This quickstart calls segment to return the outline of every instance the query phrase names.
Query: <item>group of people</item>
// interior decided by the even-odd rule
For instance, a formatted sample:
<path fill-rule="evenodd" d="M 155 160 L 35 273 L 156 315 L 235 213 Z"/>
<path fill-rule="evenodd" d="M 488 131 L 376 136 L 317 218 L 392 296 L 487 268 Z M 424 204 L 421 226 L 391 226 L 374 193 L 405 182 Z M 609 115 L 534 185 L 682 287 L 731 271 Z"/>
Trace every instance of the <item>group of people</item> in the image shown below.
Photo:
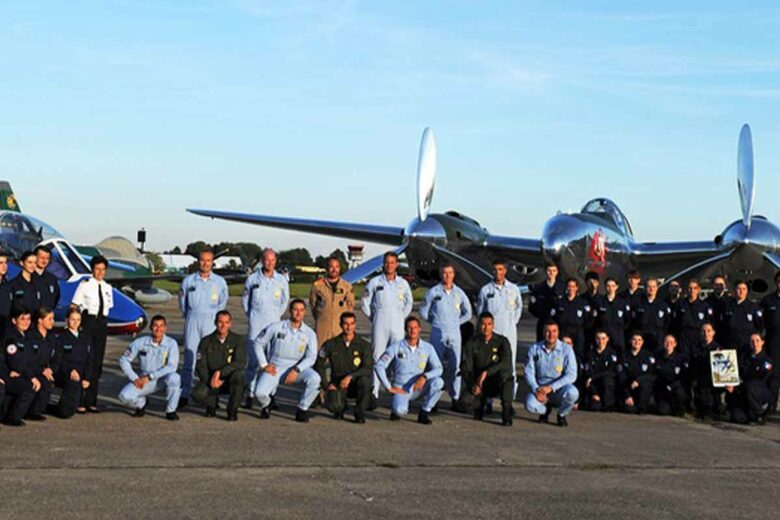
<path fill-rule="evenodd" d="M 659 296 L 659 281 L 650 277 L 640 288 L 640 274 L 634 270 L 627 275 L 628 287 L 620 293 L 618 282 L 611 278 L 604 279 L 605 293 L 601 292 L 599 275 L 592 272 L 586 275 L 586 290 L 581 295 L 577 279 L 571 278 L 561 283 L 556 265 L 547 265 L 546 280 L 532 287 L 529 309 L 539 320 L 538 337 L 542 338 L 544 322 L 557 322 L 562 339 L 573 347 L 578 366 L 576 386 L 582 398 L 575 406 L 588 410 L 601 411 L 619 410 L 640 414 L 652 410 L 665 415 L 695 411 L 701 418 L 718 418 L 726 415 L 734 422 L 763 424 L 769 413 L 776 409 L 780 376 L 774 368 L 780 356 L 780 272 L 775 276 L 776 290 L 757 303 L 750 300 L 748 283 L 740 279 L 734 283 L 734 296 L 727 296 L 725 278 L 717 275 L 713 280 L 713 292 L 706 298 L 700 298 L 701 289 L 697 280 L 688 280 L 685 295 L 680 284 L 674 280 L 668 282 L 666 297 Z M 712 377 L 711 352 L 737 350 L 740 385 L 715 386 Z"/>
<path fill-rule="evenodd" d="M 52 255 L 48 248 L 40 246 L 33 251 L 24 252 L 19 259 L 20 273 L 8 281 L 9 260 L 7 254 L 0 252 L 0 333 L 4 339 L 0 356 L 0 418 L 5 425 L 22 426 L 25 420 L 44 421 L 47 413 L 67 419 L 77 413 L 98 412 L 97 399 L 105 349 L 108 313 L 113 304 L 111 287 L 104 279 L 108 263 L 101 255 L 91 259 L 92 276 L 78 285 L 65 317 L 65 326 L 62 332 L 54 333 L 55 319 L 54 311 L 60 302 L 60 291 L 58 279 L 46 270 Z M 60 388 L 61 392 L 57 403 L 50 403 L 53 388 Z"/>
<path fill-rule="evenodd" d="M 452 411 L 472 414 L 477 421 L 492 413 L 494 399 L 501 402 L 501 425 L 512 426 L 517 393 L 517 325 L 524 309 L 520 289 L 506 278 L 507 266 L 501 259 L 493 262 L 493 279 L 478 291 L 475 309 L 467 294 L 455 283 L 456 267 L 445 263 L 440 268 L 440 283 L 426 291 L 417 316 L 412 315 L 413 299 L 409 283 L 398 274 L 398 256 L 390 251 L 383 256 L 383 272 L 369 281 L 357 302 L 351 284 L 342 278 L 340 260 L 329 257 L 325 275 L 312 285 L 308 302 L 315 321 L 314 330 L 304 323 L 308 303 L 301 299 L 291 299 L 287 279 L 276 271 L 276 253 L 266 248 L 259 268 L 246 279 L 241 302 L 249 323 L 246 337 L 232 332 L 233 317 L 227 309 L 228 283 L 213 271 L 213 252 L 200 252 L 197 271 L 183 279 L 178 303 L 185 319 L 183 361 L 179 372 L 180 347 L 167 333 L 167 319 L 159 314 L 150 320 L 150 334 L 136 338 L 118 360 L 129 381 L 119 394 L 120 401 L 133 408 L 135 417 L 144 417 L 148 395 L 165 390 L 167 420 L 179 420 L 177 412 L 193 401 L 205 406 L 205 416 L 216 417 L 220 395 L 229 394 L 225 418 L 235 422 L 240 408 L 259 406 L 261 419 L 270 419 L 279 385 L 299 388 L 295 421 L 308 422 L 310 408 L 320 402 L 337 418 L 344 418 L 350 400 L 354 422 L 365 423 L 365 412 L 376 409 L 381 388 L 391 394 L 391 421 L 408 414 L 412 400 L 421 400 L 417 422 L 430 425 L 443 391 L 450 395 Z M 588 273 L 583 295 L 575 278 L 560 282 L 556 265 L 546 266 L 547 279 L 531 288 L 529 310 L 537 319 L 537 341 L 529 349 L 523 374 L 529 388 L 524 407 L 545 423 L 555 407 L 557 425 L 565 426 L 573 409 L 680 414 L 692 408 L 707 418 L 727 413 L 736 422 L 763 422 L 777 402 L 778 377 L 764 348 L 765 338 L 776 359 L 780 342 L 780 273 L 776 278 L 778 290 L 757 304 L 748 299 L 748 284 L 738 280 L 734 297 L 726 296 L 725 279 L 716 277 L 713 295 L 701 300 L 699 283 L 689 280 L 685 297 L 676 282 L 669 283 L 668 297 L 660 298 L 658 280 L 648 279 L 641 289 L 639 273 L 631 272 L 622 293 L 616 280 L 607 277 L 603 294 L 597 273 Z M 45 269 L 51 254 L 44 246 L 21 256 L 22 273 L 7 283 L 8 258 L 0 255 L 0 312 L 8 316 L 0 365 L 0 409 L 4 424 L 23 425 L 23 419 L 45 420 L 45 412 L 68 418 L 76 413 L 98 412 L 97 395 L 106 341 L 106 318 L 112 303 L 110 286 L 104 280 L 108 262 L 100 256 L 91 260 L 92 276 L 80 283 L 68 310 L 65 331 L 55 336 L 53 310 L 59 299 L 58 283 Z M 742 385 L 715 388 L 710 373 L 709 353 L 725 348 L 739 350 Z M 371 322 L 370 342 L 356 334 L 358 305 Z M 63 388 L 58 404 L 49 404 L 52 388 Z M 421 337 L 422 320 L 432 326 L 428 342 Z"/>

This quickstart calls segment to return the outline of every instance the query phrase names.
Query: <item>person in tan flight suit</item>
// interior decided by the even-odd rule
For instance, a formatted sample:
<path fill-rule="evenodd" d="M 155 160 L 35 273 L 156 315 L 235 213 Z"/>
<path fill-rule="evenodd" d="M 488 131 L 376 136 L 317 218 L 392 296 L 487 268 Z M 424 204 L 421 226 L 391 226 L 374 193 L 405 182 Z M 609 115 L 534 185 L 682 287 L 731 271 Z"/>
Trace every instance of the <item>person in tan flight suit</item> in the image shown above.
<path fill-rule="evenodd" d="M 318 343 L 318 348 L 322 346 L 325 342 L 341 333 L 340 322 L 341 313 L 354 311 L 355 301 L 352 285 L 340 276 L 341 266 L 340 261 L 334 257 L 329 257 L 326 264 L 326 276 L 317 280 L 312 286 L 309 299 L 311 308 L 316 322 L 316 331 Z"/>

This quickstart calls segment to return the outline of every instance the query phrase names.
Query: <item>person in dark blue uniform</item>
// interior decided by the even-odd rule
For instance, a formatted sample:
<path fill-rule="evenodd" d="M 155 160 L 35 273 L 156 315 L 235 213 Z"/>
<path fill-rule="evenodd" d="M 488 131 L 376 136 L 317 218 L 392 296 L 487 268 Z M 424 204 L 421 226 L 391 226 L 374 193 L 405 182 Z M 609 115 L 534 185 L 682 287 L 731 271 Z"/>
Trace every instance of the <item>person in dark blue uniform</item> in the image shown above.
<path fill-rule="evenodd" d="M 40 293 L 38 284 L 36 280 L 36 255 L 31 251 L 25 251 L 20 257 L 20 264 L 21 270 L 19 274 L 11 280 L 9 285 L 12 295 L 13 307 L 25 309 L 31 313 L 36 311 L 40 306 Z"/>
<path fill-rule="evenodd" d="M 90 341 L 90 336 L 80 330 L 82 319 L 81 311 L 76 308 L 72 308 L 68 311 L 66 321 L 67 329 L 57 336 L 54 360 L 52 366 L 55 376 L 55 385 L 63 390 L 56 406 L 51 407 L 52 413 L 63 419 L 71 418 L 75 413 L 86 413 L 86 408 L 80 405 L 83 391 L 89 387 L 91 382 L 87 379 L 90 375 L 93 353 Z"/>
<path fill-rule="evenodd" d="M 763 312 L 758 304 L 749 300 L 749 291 L 747 282 L 739 280 L 734 285 L 735 296 L 727 301 L 723 317 L 723 324 L 726 338 L 724 347 L 737 349 L 741 355 L 750 352 L 750 337 L 754 333 L 763 331 Z"/>
<path fill-rule="evenodd" d="M 38 285 L 40 300 L 40 306 L 54 310 L 58 305 L 60 298 L 60 286 L 57 277 L 47 270 L 47 268 L 51 260 L 51 252 L 49 248 L 45 246 L 37 246 L 34 251 L 36 258 L 36 264 L 35 279 Z"/>
<path fill-rule="evenodd" d="M 578 360 L 583 360 L 585 352 L 585 329 L 591 322 L 593 317 L 591 308 L 583 298 L 578 295 L 579 285 L 575 278 L 569 278 L 566 282 L 566 292 L 563 298 L 559 298 L 556 305 L 551 308 L 549 318 L 558 323 L 561 336 L 570 336 L 573 340 L 573 347 Z"/>
<path fill-rule="evenodd" d="M 52 332 L 55 322 L 53 309 L 42 307 L 36 312 L 35 322 L 27 332 L 27 342 L 32 350 L 33 358 L 33 372 L 41 384 L 41 388 L 36 394 L 25 419 L 41 421 L 45 419 L 43 414 L 46 410 L 54 384 L 54 373 L 51 367 L 51 363 L 54 356 L 55 347 L 54 336 Z"/>
<path fill-rule="evenodd" d="M 591 311 L 591 316 L 588 323 L 585 328 L 585 344 L 586 348 L 590 348 L 594 343 L 596 330 L 597 330 L 596 324 L 597 310 L 602 296 L 600 292 L 600 283 L 599 273 L 592 271 L 588 271 L 585 276 L 585 291 L 581 296 L 589 306 Z"/>
<path fill-rule="evenodd" d="M 595 341 L 594 348 L 587 353 L 585 362 L 583 365 L 585 378 L 582 408 L 586 410 L 608 412 L 614 408 L 616 367 L 619 361 L 617 353 L 610 347 L 610 339 L 606 331 L 598 330 L 595 335 Z M 624 333 L 620 332 L 621 338 Z"/>
<path fill-rule="evenodd" d="M 633 329 L 642 333 L 644 340 L 644 350 L 652 354 L 660 353 L 662 346 L 663 338 L 666 333 L 671 317 L 671 310 L 665 300 L 658 297 L 658 283 L 656 279 L 650 278 L 645 283 L 647 293 L 644 297 L 640 298 L 637 304 L 632 306 Z"/>
<path fill-rule="evenodd" d="M 618 356 L 622 356 L 625 351 L 625 335 L 628 327 L 631 321 L 631 309 L 627 300 L 618 294 L 618 283 L 612 278 L 606 278 L 605 283 L 606 294 L 598 298 L 597 305 L 594 309 L 595 317 L 595 325 L 597 329 L 605 331 L 609 338 L 609 346 Z"/>
<path fill-rule="evenodd" d="M 716 275 L 712 280 L 712 292 L 705 300 L 713 310 L 713 324 L 716 334 L 715 339 L 719 344 L 724 345 L 727 339 L 726 328 L 723 323 L 726 305 L 729 299 L 726 282 L 724 277 L 720 275 Z"/>
<path fill-rule="evenodd" d="M 721 413 L 721 404 L 724 390 L 713 386 L 710 356 L 710 352 L 722 350 L 721 345 L 715 341 L 716 334 L 712 323 L 706 323 L 702 326 L 700 343 L 692 350 L 690 366 L 693 385 L 694 404 L 697 416 L 702 419 L 708 419 L 717 418 Z"/>
<path fill-rule="evenodd" d="M 688 358 L 677 350 L 677 341 L 674 335 L 668 333 L 664 338 L 663 352 L 656 359 L 656 375 L 654 397 L 659 415 L 673 415 L 682 416 L 687 408 L 689 400 L 688 384 L 689 370 Z"/>
<path fill-rule="evenodd" d="M 6 329 L 10 319 L 10 314 L 13 301 L 13 296 L 10 288 L 10 284 L 7 279 L 8 267 L 8 255 L 0 250 L 0 338 L 4 337 Z"/>
<path fill-rule="evenodd" d="M 643 348 L 644 344 L 643 335 L 639 332 L 634 332 L 631 337 L 631 347 L 622 358 L 618 368 L 618 392 L 624 412 L 642 414 L 646 412 L 653 392 L 655 379 L 655 357 Z"/>
<path fill-rule="evenodd" d="M 764 297 L 760 304 L 763 314 L 763 321 L 766 333 L 766 342 L 765 349 L 775 367 L 780 366 L 780 270 L 775 275 L 774 279 L 776 286 L 776 291 Z M 776 412 L 778 401 L 778 393 L 780 390 L 780 370 L 774 370 L 773 375 L 770 381 L 771 399 L 770 404 L 770 413 Z"/>
<path fill-rule="evenodd" d="M 727 398 L 731 420 L 738 423 L 751 423 L 763 425 L 769 412 L 769 404 L 771 397 L 769 382 L 772 376 L 774 369 L 771 358 L 764 352 L 764 341 L 761 335 L 756 332 L 750 335 L 751 352 L 742 355 L 739 368 L 742 384 L 738 387 L 726 386 Z"/>
<path fill-rule="evenodd" d="M 0 413 L 3 424 L 11 426 L 25 426 L 23 418 L 27 412 L 36 392 L 40 391 L 41 385 L 33 372 L 33 354 L 25 336 L 31 324 L 31 313 L 23 308 L 14 308 L 11 312 L 11 324 L 3 339 L 3 355 L 4 360 L 0 377 L 5 383 L 5 396 Z"/>
<path fill-rule="evenodd" d="M 699 343 L 701 339 L 701 328 L 706 323 L 711 323 L 714 319 L 714 313 L 712 307 L 705 301 L 699 298 L 701 289 L 697 280 L 693 279 L 688 282 L 687 289 L 687 297 L 679 302 L 673 312 L 676 334 L 679 338 L 679 346 L 678 351 L 690 359 L 693 350 Z"/>
<path fill-rule="evenodd" d="M 558 278 L 559 268 L 553 263 L 548 263 L 545 268 L 546 272 L 546 280 L 532 286 L 529 302 L 529 311 L 537 320 L 536 331 L 537 341 L 542 341 L 544 333 L 544 323 L 550 318 L 550 312 L 557 304 L 559 300 L 563 297 L 565 290 L 565 285 Z"/>

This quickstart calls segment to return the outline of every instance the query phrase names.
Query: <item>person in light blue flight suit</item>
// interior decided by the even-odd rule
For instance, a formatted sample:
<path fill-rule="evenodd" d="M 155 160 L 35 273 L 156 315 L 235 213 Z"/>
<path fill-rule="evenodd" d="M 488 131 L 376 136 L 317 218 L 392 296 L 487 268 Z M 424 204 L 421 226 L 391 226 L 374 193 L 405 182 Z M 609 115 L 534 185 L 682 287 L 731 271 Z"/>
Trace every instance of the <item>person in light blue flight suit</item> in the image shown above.
<path fill-rule="evenodd" d="M 441 282 L 427 291 L 419 311 L 421 318 L 432 325 L 430 339 L 440 359 L 445 366 L 445 381 L 448 392 L 452 400 L 452 411 L 462 411 L 459 401 L 461 390 L 461 378 L 459 374 L 462 342 L 460 328 L 462 324 L 470 321 L 472 314 L 472 309 L 468 298 L 464 291 L 454 284 L 455 270 L 451 264 L 446 263 L 441 266 L 440 271 Z"/>
<path fill-rule="evenodd" d="M 195 363 L 198 347 L 202 338 L 215 331 L 215 319 L 217 312 L 225 309 L 228 299 L 228 288 L 224 278 L 212 272 L 214 259 L 214 253 L 210 250 L 204 250 L 199 253 L 199 271 L 188 276 L 183 280 L 179 296 L 179 307 L 185 318 L 184 335 L 184 360 L 182 368 L 182 394 L 178 408 L 182 408 L 187 405 L 193 383 Z"/>
<path fill-rule="evenodd" d="M 253 345 L 259 364 L 261 372 L 256 384 L 255 395 L 262 409 L 260 418 L 265 419 L 270 417 L 271 396 L 275 394 L 279 384 L 290 385 L 300 385 L 304 387 L 298 402 L 295 420 L 299 422 L 308 422 L 308 409 L 318 394 L 321 381 L 321 377 L 313 367 L 317 358 L 318 344 L 315 332 L 303 322 L 306 309 L 305 301 L 294 298 L 289 305 L 290 316 L 288 320 L 279 321 L 265 328 L 259 335 Z"/>
<path fill-rule="evenodd" d="M 494 316 L 494 332 L 507 338 L 511 349 L 511 358 L 512 374 L 514 382 L 513 397 L 517 392 L 516 366 L 517 354 L 517 325 L 522 315 L 523 306 L 520 290 L 515 284 L 506 279 L 507 268 L 505 260 L 500 259 L 493 260 L 494 280 L 482 287 L 478 294 L 477 305 L 477 315 L 488 312 Z M 488 408 L 492 408 L 489 403 Z"/>
<path fill-rule="evenodd" d="M 411 316 L 405 319 L 406 335 L 404 339 L 389 346 L 376 363 L 375 372 L 385 389 L 392 394 L 390 421 L 397 421 L 409 411 L 410 401 L 422 396 L 423 402 L 417 420 L 420 424 L 432 425 L 429 415 L 438 402 L 445 384 L 442 378 L 443 368 L 434 347 L 420 338 L 421 326 L 418 318 Z M 387 371 L 392 364 L 392 381 L 388 378 Z"/>
<path fill-rule="evenodd" d="M 155 392 L 163 385 L 166 390 L 166 419 L 174 421 L 179 419 L 176 411 L 181 392 L 181 379 L 177 372 L 179 357 L 178 343 L 167 335 L 167 322 L 164 316 L 156 315 L 150 321 L 151 334 L 138 338 L 132 342 L 119 360 L 120 367 L 131 382 L 123 388 L 119 395 L 120 401 L 124 404 L 135 408 L 134 417 L 144 417 L 147 401 L 145 397 Z M 133 370 L 132 363 L 137 357 L 139 361 L 140 374 Z"/>
<path fill-rule="evenodd" d="M 402 340 L 404 336 L 404 319 L 411 313 L 413 306 L 413 298 L 410 286 L 406 280 L 397 275 L 398 261 L 398 255 L 391 251 L 384 254 L 383 274 L 372 279 L 366 285 L 361 300 L 361 306 L 362 310 L 372 323 L 371 337 L 375 362 L 383 354 L 389 345 Z M 369 410 L 376 409 L 376 399 L 379 395 L 380 381 L 375 373 L 374 379 L 373 400 Z"/>
<path fill-rule="evenodd" d="M 242 296 L 242 303 L 243 309 L 248 318 L 248 351 L 249 359 L 246 371 L 246 397 L 243 408 L 251 408 L 258 365 L 253 346 L 256 338 L 267 326 L 280 320 L 289 302 L 289 284 L 286 277 L 276 272 L 277 254 L 271 249 L 264 249 L 262 255 L 262 267 L 250 275 L 246 280 Z"/>
<path fill-rule="evenodd" d="M 577 361 L 572 347 L 559 339 L 559 328 L 556 322 L 550 320 L 545 323 L 544 330 L 544 339 L 531 345 L 525 367 L 525 378 L 530 388 L 525 405 L 528 412 L 539 414 L 539 422 L 547 422 L 552 407 L 558 407 L 557 418 L 558 425 L 563 427 L 568 425 L 566 417 L 574 407 L 579 397 L 579 392 L 574 384 L 577 378 Z"/>

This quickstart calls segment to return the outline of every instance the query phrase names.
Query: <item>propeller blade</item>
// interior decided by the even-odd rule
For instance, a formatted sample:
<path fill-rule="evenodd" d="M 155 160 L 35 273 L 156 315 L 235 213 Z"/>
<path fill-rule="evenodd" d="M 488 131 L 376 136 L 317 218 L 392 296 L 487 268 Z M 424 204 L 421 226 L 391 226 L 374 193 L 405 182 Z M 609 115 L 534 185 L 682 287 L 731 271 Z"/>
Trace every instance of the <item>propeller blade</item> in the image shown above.
<path fill-rule="evenodd" d="M 426 127 L 423 133 L 421 142 L 418 162 L 417 181 L 418 215 L 420 222 L 424 222 L 428 215 L 433 195 L 435 181 L 436 165 L 436 144 L 433 132 L 429 127 Z"/>
<path fill-rule="evenodd" d="M 749 231 L 753 213 L 753 207 L 755 192 L 754 175 L 753 152 L 752 137 L 749 125 L 745 124 L 742 128 L 740 133 L 738 150 L 737 178 L 741 207 L 743 224 Z"/>
<path fill-rule="evenodd" d="M 343 276 L 344 279 L 353 284 L 364 280 L 373 274 L 381 270 L 383 266 L 383 254 L 371 258 L 363 262 L 356 267 L 346 272 Z M 405 244 L 398 247 L 393 250 L 399 255 L 406 249 L 406 244 Z"/>

